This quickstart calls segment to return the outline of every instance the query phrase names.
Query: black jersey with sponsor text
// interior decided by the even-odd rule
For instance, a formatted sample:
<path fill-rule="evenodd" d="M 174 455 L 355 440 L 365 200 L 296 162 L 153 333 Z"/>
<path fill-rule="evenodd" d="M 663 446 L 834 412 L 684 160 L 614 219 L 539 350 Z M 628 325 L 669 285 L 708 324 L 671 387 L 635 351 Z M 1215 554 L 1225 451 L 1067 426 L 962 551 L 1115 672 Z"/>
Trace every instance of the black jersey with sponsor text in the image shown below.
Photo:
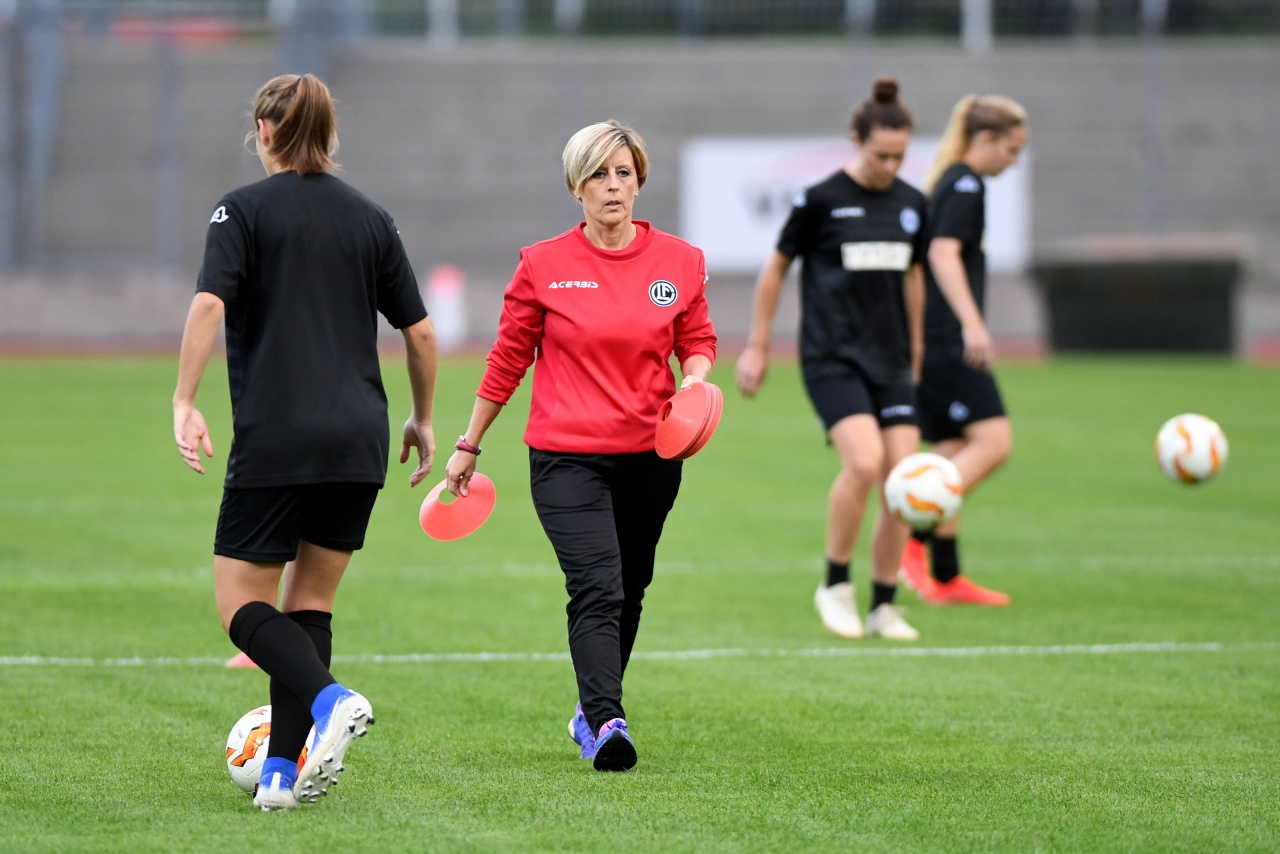
<path fill-rule="evenodd" d="M 219 202 L 210 221 L 197 291 L 212 293 L 225 303 L 226 347 L 234 432 L 224 484 L 231 489 L 329 482 L 384 483 L 388 460 L 389 422 L 376 345 L 379 311 L 396 329 L 412 325 L 427 316 L 414 275 L 392 218 L 379 206 L 332 175 L 285 171 L 227 194 Z"/>
<path fill-rule="evenodd" d="M 800 354 L 805 371 L 815 376 L 852 364 L 877 385 L 899 382 L 910 379 L 910 357 L 903 288 L 904 273 L 921 259 L 925 198 L 919 191 L 897 178 L 885 191 L 873 191 L 860 185 L 843 169 L 798 195 L 778 241 L 777 250 L 790 258 L 802 258 Z"/>
<path fill-rule="evenodd" d="M 961 257 L 972 296 L 980 312 L 985 316 L 985 291 L 986 265 L 983 243 L 985 224 L 985 185 L 981 177 L 964 163 L 957 163 L 948 168 L 939 179 L 929 198 L 925 245 L 935 237 L 953 238 L 961 243 Z M 962 357 L 964 350 L 961 324 L 938 287 L 937 281 L 926 261 L 926 298 L 925 321 L 926 359 Z"/>

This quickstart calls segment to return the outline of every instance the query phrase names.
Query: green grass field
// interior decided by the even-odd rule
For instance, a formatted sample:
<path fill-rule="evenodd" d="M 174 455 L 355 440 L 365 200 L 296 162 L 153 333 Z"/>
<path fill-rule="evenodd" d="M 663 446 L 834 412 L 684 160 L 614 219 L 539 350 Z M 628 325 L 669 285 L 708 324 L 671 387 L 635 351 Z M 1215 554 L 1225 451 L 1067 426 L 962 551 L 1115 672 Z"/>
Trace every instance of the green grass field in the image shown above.
<path fill-rule="evenodd" d="M 930 608 L 901 593 L 920 642 L 841 641 L 824 634 L 810 603 L 820 572 L 825 495 L 836 465 L 811 416 L 793 364 L 776 364 L 761 397 L 746 402 L 732 391 L 731 356 L 711 377 L 727 389 L 723 423 L 708 448 L 686 464 L 684 489 L 669 520 L 627 684 L 627 711 L 641 757 L 635 773 L 601 776 L 580 760 L 564 729 L 576 697 L 565 645 L 562 579 L 530 505 L 522 430 L 528 399 L 520 396 L 486 438 L 482 469 L 497 482 L 500 502 L 487 525 L 465 541 L 431 542 L 417 527 L 417 506 L 444 466 L 414 492 L 394 462 L 364 550 L 357 554 L 338 600 L 335 674 L 372 698 L 379 723 L 350 752 L 341 785 L 324 802 L 286 814 L 260 814 L 229 780 L 222 759 L 224 735 L 239 715 L 267 699 L 264 675 L 220 666 L 235 651 L 218 627 L 212 599 L 211 543 L 230 433 L 224 369 L 216 361 L 200 393 L 218 453 L 204 479 L 185 469 L 172 445 L 170 406 L 175 359 L 0 360 L 0 713 L 8 723 L 0 757 L 0 849 L 20 851 L 1152 851 L 1274 851 L 1280 848 L 1280 620 L 1280 370 L 1215 360 L 1077 359 L 1004 366 L 1000 375 L 1015 424 L 1015 455 L 1006 469 L 969 499 L 962 544 L 969 574 L 1014 596 L 1010 609 Z M 1192 489 L 1165 480 L 1151 458 L 1155 431 L 1166 418 L 1186 410 L 1215 416 L 1231 440 L 1231 460 L 1218 480 Z M 437 437 L 446 448 L 464 426 L 482 366 L 477 359 L 445 362 L 437 402 Z M 394 422 L 408 410 L 402 368 L 387 363 Z M 865 536 L 854 567 L 864 608 L 868 578 Z"/>

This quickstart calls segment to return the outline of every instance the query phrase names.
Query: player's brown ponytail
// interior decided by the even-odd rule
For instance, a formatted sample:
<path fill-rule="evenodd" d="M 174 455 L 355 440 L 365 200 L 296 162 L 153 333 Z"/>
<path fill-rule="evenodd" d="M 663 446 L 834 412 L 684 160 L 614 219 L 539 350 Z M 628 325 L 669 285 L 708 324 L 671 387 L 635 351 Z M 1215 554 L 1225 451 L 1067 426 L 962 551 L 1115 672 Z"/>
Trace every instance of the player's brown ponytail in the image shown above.
<path fill-rule="evenodd" d="M 323 82 L 312 74 L 277 76 L 266 83 L 256 94 L 253 115 L 255 126 L 260 118 L 274 125 L 269 154 L 282 168 L 303 174 L 333 171 L 339 166 L 332 158 L 338 145 L 335 110 L 331 94 Z"/>

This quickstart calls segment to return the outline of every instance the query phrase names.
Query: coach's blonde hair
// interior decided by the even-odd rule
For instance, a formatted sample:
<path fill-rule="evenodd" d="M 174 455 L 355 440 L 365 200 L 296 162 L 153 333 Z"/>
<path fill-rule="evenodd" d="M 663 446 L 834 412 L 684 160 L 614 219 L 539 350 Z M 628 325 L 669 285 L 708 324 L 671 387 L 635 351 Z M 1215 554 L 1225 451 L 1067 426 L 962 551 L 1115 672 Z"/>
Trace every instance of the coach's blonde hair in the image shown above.
<path fill-rule="evenodd" d="M 246 142 L 254 138 L 259 118 L 274 125 L 268 154 L 282 167 L 302 174 L 328 172 L 337 169 L 338 165 L 332 158 L 338 147 L 337 127 L 333 99 L 326 85 L 312 74 L 278 76 L 264 84 L 255 96 L 253 112 L 254 128 Z"/>
<path fill-rule="evenodd" d="M 924 182 L 924 192 L 929 193 L 946 170 L 963 159 L 975 135 L 985 130 L 990 131 L 997 137 L 1003 136 L 1015 128 L 1026 126 L 1026 113 L 1021 105 L 1008 97 L 997 95 L 982 96 L 967 95 L 956 104 L 939 144 L 935 158 Z"/>
<path fill-rule="evenodd" d="M 570 193 L 577 198 L 587 180 L 607 162 L 619 148 L 626 146 L 630 151 L 634 161 L 638 186 L 643 186 L 647 178 L 649 162 L 643 140 L 633 128 L 613 119 L 583 127 L 570 138 L 562 154 L 565 183 Z"/>

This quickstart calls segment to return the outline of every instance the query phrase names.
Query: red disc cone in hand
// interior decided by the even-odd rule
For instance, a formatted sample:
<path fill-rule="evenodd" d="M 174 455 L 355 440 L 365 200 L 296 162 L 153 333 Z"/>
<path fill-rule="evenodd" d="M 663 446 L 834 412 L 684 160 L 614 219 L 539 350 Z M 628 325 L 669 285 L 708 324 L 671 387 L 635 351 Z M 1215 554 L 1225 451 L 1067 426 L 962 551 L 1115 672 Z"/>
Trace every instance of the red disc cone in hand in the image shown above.
<path fill-rule="evenodd" d="M 712 408 L 702 430 L 699 434 L 693 445 L 686 455 L 686 458 L 692 455 L 705 446 L 717 428 L 723 411 L 723 396 L 721 391 L 717 386 L 706 383 L 702 383 L 709 386 L 712 398 Z"/>
<path fill-rule="evenodd" d="M 654 448 L 661 457 L 669 459 L 686 459 L 705 446 L 718 425 L 723 406 L 723 397 L 719 387 L 707 382 L 698 382 L 676 393 L 660 408 Z"/>
<path fill-rule="evenodd" d="M 425 498 L 421 506 L 419 520 L 423 531 L 433 539 L 445 541 L 462 538 L 474 532 L 487 520 L 496 502 L 496 490 L 492 481 L 485 475 L 475 471 L 468 483 L 468 495 L 455 497 L 447 504 L 440 499 L 445 490 L 446 480 L 437 484 Z"/>

